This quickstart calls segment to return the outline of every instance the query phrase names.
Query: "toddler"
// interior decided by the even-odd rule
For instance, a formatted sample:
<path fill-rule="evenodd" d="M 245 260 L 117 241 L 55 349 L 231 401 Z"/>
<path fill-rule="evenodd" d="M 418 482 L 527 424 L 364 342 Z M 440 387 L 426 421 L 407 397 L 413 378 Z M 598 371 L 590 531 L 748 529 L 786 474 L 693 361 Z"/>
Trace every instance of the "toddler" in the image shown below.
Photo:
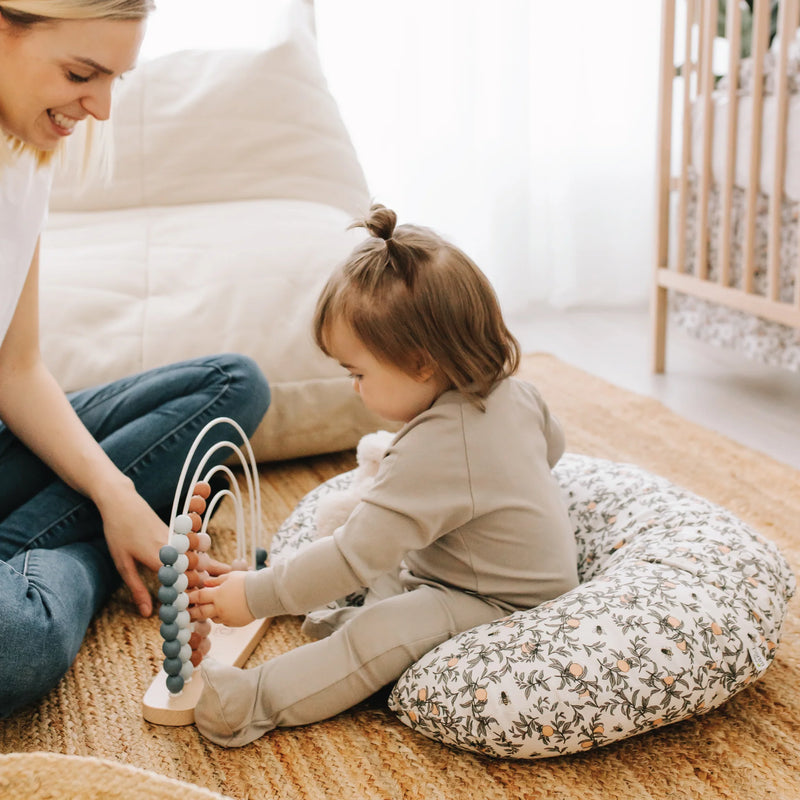
<path fill-rule="evenodd" d="M 519 346 L 504 324 L 495 293 L 485 276 L 464 253 L 427 228 L 396 224 L 395 212 L 376 204 L 363 224 L 370 235 L 328 281 L 317 303 L 313 329 L 319 347 L 348 371 L 366 407 L 387 419 L 403 423 L 382 461 L 375 482 L 345 523 L 330 536 L 314 541 L 287 561 L 257 572 L 236 572 L 210 579 L 208 586 L 190 593 L 193 617 L 237 626 L 265 616 L 308 614 L 304 629 L 320 638 L 248 670 L 208 661 L 203 664 L 204 688 L 194 712 L 198 729 L 213 742 L 228 746 L 245 745 L 275 727 L 302 725 L 330 717 L 353 706 L 391 682 L 426 652 L 459 632 L 561 595 L 578 584 L 574 536 L 558 485 L 551 471 L 565 449 L 563 431 L 534 386 L 512 377 L 519 364 Z M 362 607 L 324 606 L 363 587 L 368 589 Z"/>

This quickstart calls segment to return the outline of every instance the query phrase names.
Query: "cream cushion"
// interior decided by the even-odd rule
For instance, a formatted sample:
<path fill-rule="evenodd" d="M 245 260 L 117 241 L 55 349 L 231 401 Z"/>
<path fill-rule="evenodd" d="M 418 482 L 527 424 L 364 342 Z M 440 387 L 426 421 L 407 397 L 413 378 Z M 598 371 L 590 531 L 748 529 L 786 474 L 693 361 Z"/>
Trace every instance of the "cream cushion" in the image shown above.
<path fill-rule="evenodd" d="M 282 459 L 349 448 L 381 421 L 364 410 L 342 368 L 318 352 L 309 331 L 316 297 L 334 266 L 345 257 L 363 234 L 346 229 L 354 217 L 365 214 L 370 200 L 364 176 L 318 61 L 311 5 L 300 0 L 281 0 L 276 29 L 264 33 L 270 44 L 259 50 L 182 51 L 144 62 L 119 85 L 114 101 L 114 181 L 91 180 L 77 196 L 69 168 L 54 183 L 49 223 L 43 235 L 41 260 L 42 346 L 45 359 L 65 391 L 76 390 L 189 357 L 227 351 L 249 354 L 260 364 L 272 387 L 272 406 L 252 439 L 257 460 Z"/>
<path fill-rule="evenodd" d="M 369 198 L 364 176 L 335 101 L 328 88 L 318 57 L 311 4 L 300 0 L 270 0 L 281 8 L 272 17 L 275 28 L 264 31 L 265 48 L 256 50 L 183 50 L 142 63 L 117 86 L 113 107 L 114 177 L 111 185 L 97 178 L 76 197 L 70 174 L 52 187 L 51 210 L 78 211 L 269 198 L 305 200 L 336 206 L 352 216 L 362 213 Z"/>

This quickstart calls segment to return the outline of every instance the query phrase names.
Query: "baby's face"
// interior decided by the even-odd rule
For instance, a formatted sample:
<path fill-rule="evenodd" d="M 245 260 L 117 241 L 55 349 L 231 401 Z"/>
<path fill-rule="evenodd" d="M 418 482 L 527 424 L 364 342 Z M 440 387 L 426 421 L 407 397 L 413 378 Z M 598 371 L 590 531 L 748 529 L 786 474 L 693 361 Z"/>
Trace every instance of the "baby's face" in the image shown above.
<path fill-rule="evenodd" d="M 376 359 L 355 334 L 349 326 L 338 320 L 332 323 L 326 337 L 327 350 L 350 374 L 354 381 L 354 390 L 359 393 L 366 408 L 387 420 L 406 423 L 410 421 L 423 411 L 430 407 L 441 392 L 440 386 L 431 371 L 427 370 L 416 376 L 411 375 L 392 364 Z"/>

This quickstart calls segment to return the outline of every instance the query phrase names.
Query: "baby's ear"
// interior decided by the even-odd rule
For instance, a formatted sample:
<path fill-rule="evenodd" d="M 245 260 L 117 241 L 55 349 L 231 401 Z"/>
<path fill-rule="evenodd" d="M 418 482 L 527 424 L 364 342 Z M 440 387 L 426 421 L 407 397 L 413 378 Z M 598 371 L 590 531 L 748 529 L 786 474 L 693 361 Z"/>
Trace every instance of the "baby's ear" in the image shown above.
<path fill-rule="evenodd" d="M 436 374 L 437 370 L 435 363 L 428 353 L 422 351 L 418 356 L 416 363 L 416 379 L 420 382 L 424 382 L 429 380 Z"/>

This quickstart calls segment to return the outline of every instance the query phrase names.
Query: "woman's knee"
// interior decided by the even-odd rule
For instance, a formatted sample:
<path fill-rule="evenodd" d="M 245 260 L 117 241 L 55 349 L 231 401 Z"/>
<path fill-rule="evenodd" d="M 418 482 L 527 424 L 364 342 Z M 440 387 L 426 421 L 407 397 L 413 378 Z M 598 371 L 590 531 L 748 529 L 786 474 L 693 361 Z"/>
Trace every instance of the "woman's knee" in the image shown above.
<path fill-rule="evenodd" d="M 106 552 L 90 543 L 77 543 L 52 550 L 38 549 L 19 554 L 7 562 L 0 562 L 0 596 L 3 607 L 0 624 L 0 716 L 6 716 L 15 709 L 39 699 L 57 684 L 70 668 L 77 655 L 91 619 L 113 589 L 119 577 L 111 574 L 110 559 Z"/>
<path fill-rule="evenodd" d="M 267 379 L 256 361 L 248 356 L 236 353 L 224 353 L 212 357 L 210 362 L 226 376 L 227 384 L 226 400 L 229 409 L 227 413 L 239 423 L 249 436 L 254 432 L 269 407 L 270 401 L 270 391 Z"/>
<path fill-rule="evenodd" d="M 0 660 L 0 718 L 6 717 L 18 709 L 37 701 L 58 684 L 70 668 L 77 654 L 80 643 L 66 625 L 60 625 L 47 615 L 45 608 L 36 613 L 26 614 L 13 625 L 9 625 L 7 618 L 0 622 L 0 638 L 3 644 Z"/>

